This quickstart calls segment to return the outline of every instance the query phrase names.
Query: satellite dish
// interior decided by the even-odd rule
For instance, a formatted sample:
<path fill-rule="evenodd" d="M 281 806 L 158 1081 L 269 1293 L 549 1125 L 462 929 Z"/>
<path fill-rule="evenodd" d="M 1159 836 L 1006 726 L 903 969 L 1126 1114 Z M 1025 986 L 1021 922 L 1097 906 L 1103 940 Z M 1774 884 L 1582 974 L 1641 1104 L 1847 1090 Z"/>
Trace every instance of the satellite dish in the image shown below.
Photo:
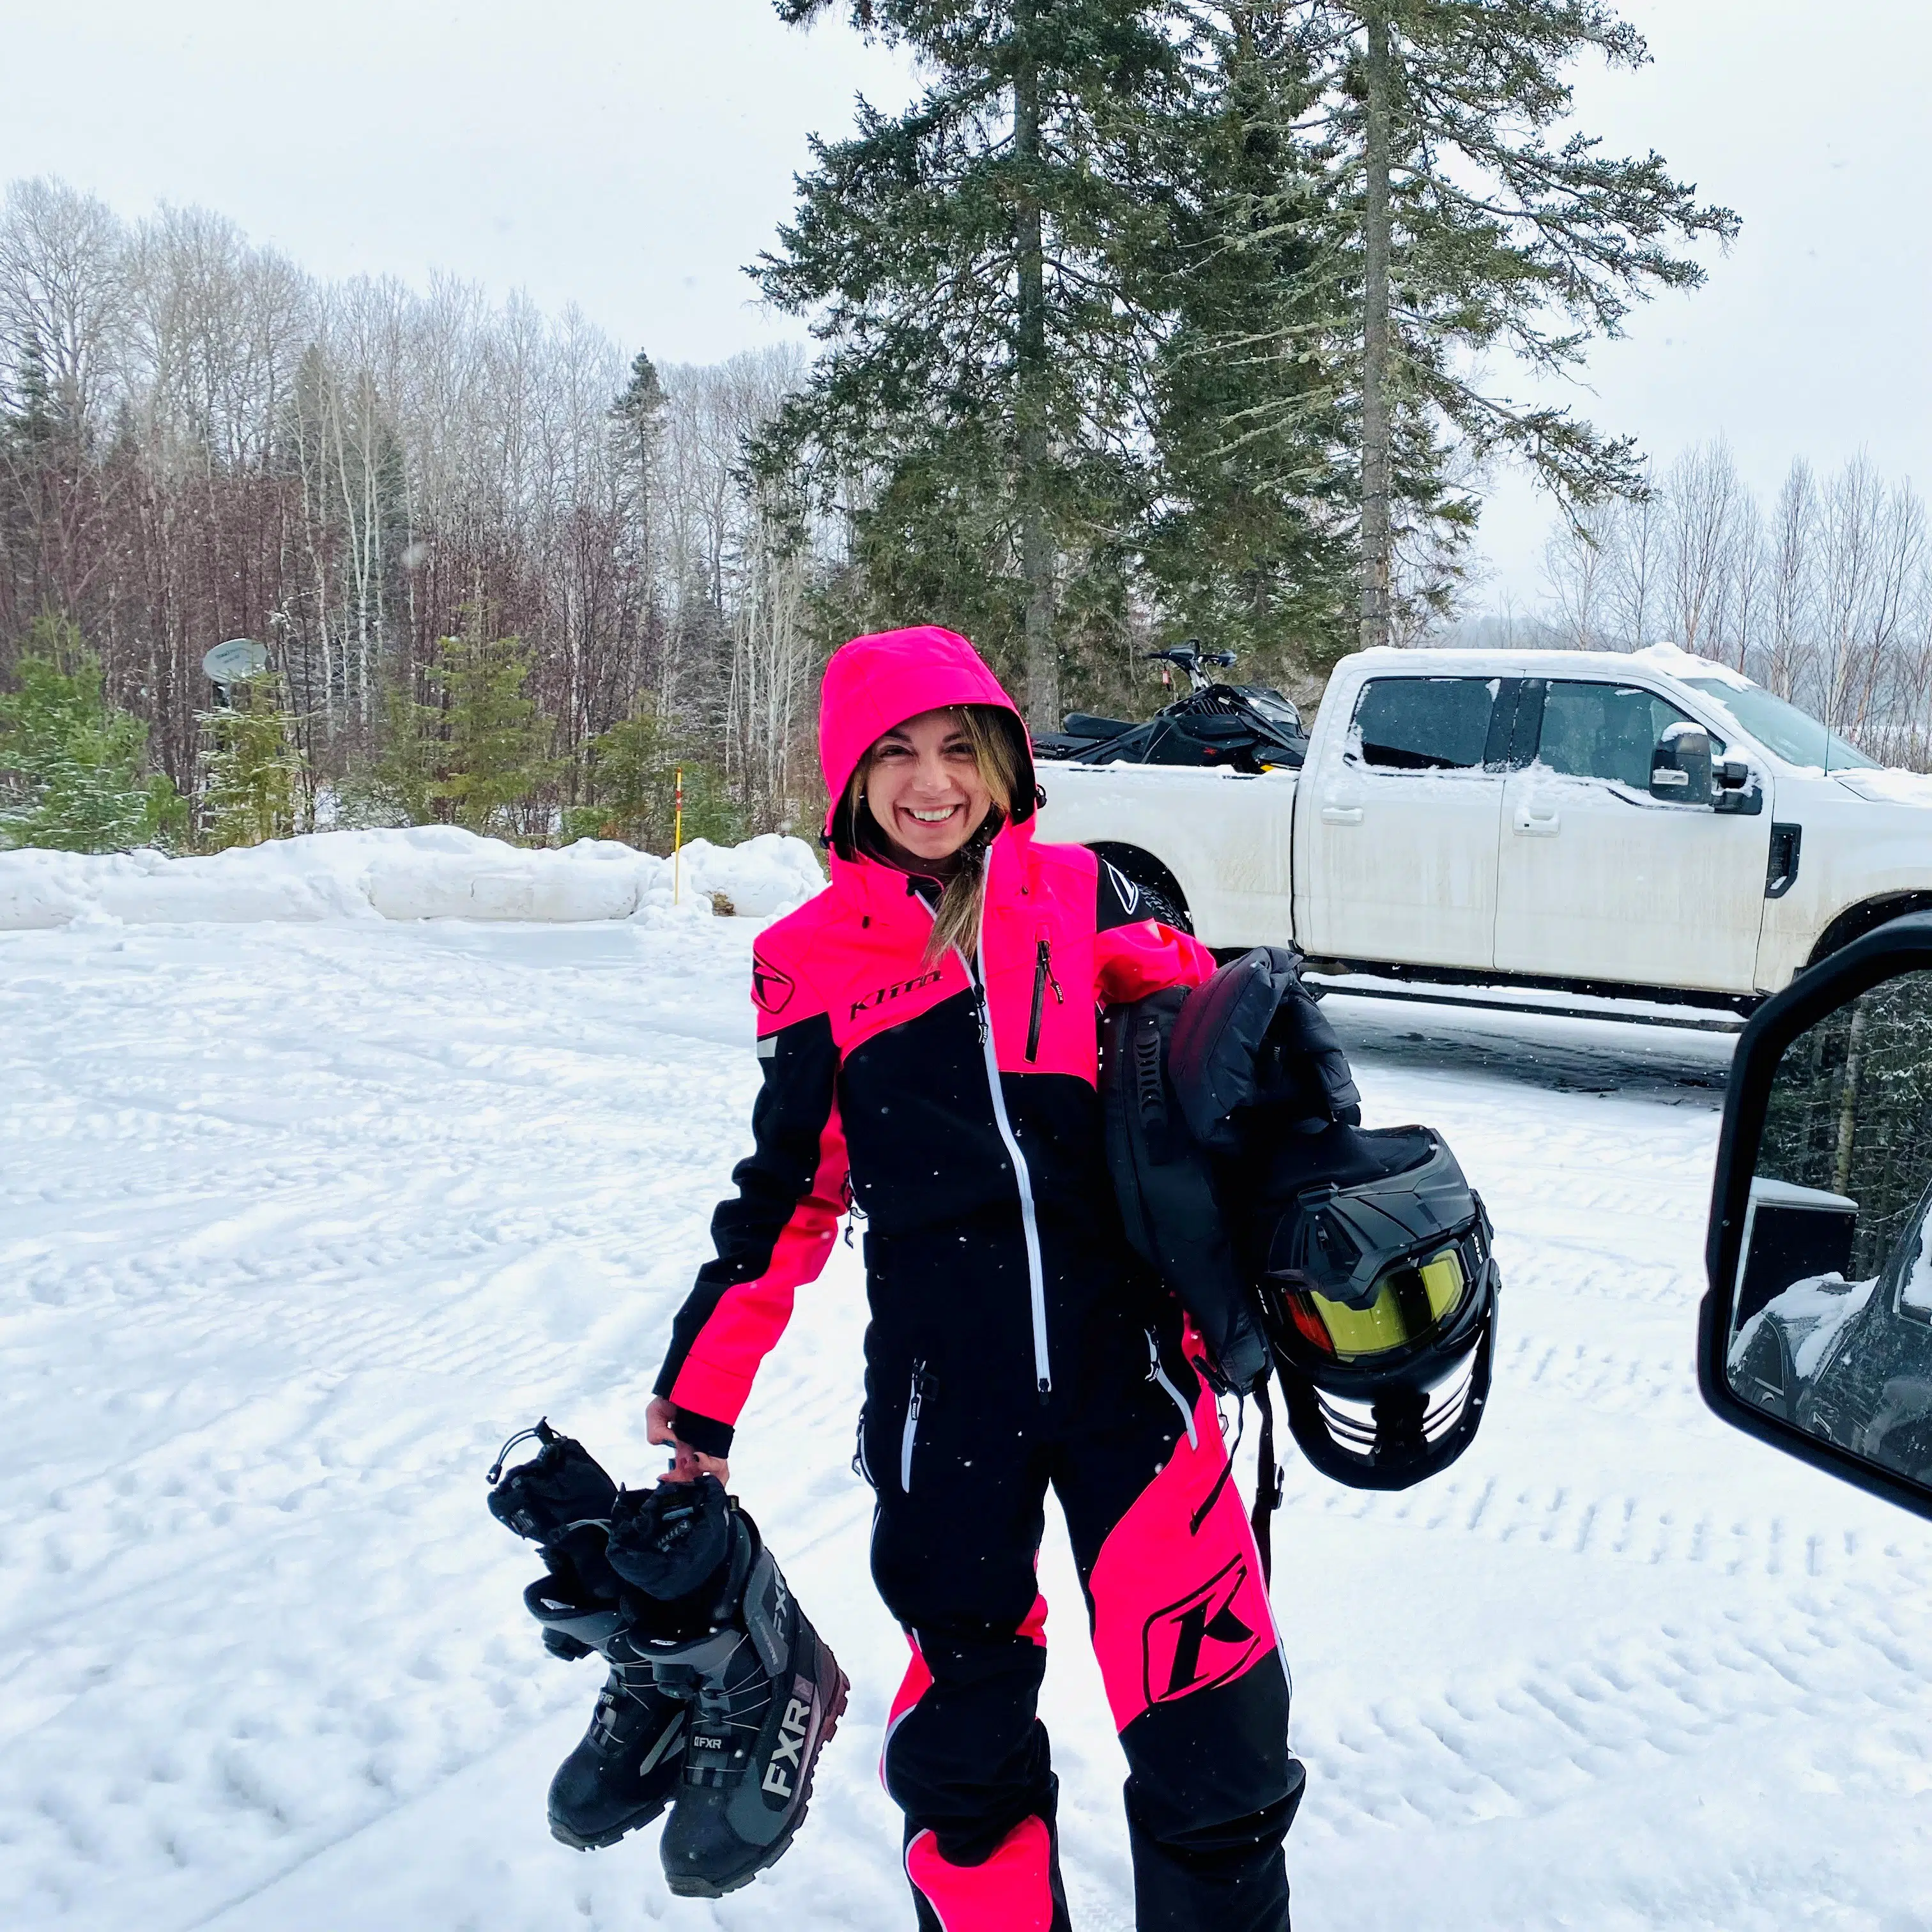
<path fill-rule="evenodd" d="M 203 660 L 204 672 L 212 682 L 225 686 L 257 675 L 268 668 L 268 652 L 265 646 L 250 638 L 238 638 L 218 644 L 206 653 Z"/>

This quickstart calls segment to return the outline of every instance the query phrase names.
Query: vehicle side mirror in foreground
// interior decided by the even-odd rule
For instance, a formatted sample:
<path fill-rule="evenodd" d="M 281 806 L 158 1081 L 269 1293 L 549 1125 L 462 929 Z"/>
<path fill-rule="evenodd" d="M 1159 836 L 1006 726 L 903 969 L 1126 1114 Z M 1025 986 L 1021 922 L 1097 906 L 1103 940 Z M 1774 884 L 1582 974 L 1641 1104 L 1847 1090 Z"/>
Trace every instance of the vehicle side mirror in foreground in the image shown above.
<path fill-rule="evenodd" d="M 1652 754 L 1649 790 L 1655 798 L 1678 803 L 1708 806 L 1713 800 L 1712 744 L 1709 734 L 1700 727 L 1679 722 L 1666 727 Z"/>
<path fill-rule="evenodd" d="M 1706 1250 L 1709 1287 L 1700 1312 L 1698 1374 L 1705 1400 L 1726 1421 L 1922 1515 L 1932 1516 L 1932 916 L 1915 916 L 1887 924 L 1811 969 L 1759 1010 L 1740 1038 L 1726 1096 Z"/>

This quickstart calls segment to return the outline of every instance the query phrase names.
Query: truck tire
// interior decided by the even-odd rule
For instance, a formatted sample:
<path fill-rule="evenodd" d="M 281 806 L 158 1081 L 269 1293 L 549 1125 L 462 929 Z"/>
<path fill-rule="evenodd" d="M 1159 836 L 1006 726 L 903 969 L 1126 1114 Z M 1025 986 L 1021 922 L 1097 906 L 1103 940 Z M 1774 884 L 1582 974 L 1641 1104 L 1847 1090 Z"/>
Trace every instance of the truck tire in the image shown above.
<path fill-rule="evenodd" d="M 1808 968 L 1869 932 L 1894 920 L 1915 914 L 1932 911 L 1932 892 L 1915 892 L 1864 903 L 1848 909 L 1832 921 L 1815 946 L 1807 962 Z"/>
<path fill-rule="evenodd" d="M 1111 865 L 1139 889 L 1148 908 L 1148 916 L 1192 936 L 1195 930 L 1185 896 L 1169 868 L 1141 848 L 1122 843 L 1102 841 L 1089 848 L 1102 860 Z"/>

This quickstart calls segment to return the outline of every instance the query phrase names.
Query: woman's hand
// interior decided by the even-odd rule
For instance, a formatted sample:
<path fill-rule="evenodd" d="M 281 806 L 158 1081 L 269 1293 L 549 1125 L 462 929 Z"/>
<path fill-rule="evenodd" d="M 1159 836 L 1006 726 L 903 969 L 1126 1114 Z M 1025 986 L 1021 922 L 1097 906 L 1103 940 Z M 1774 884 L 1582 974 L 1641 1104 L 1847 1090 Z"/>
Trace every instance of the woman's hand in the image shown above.
<path fill-rule="evenodd" d="M 704 1474 L 714 1475 L 722 1484 L 729 1485 L 729 1461 L 702 1454 L 680 1442 L 676 1436 L 676 1410 L 667 1398 L 653 1396 L 646 1407 L 646 1440 L 653 1444 L 672 1445 L 674 1453 L 672 1464 L 660 1480 L 689 1482 Z"/>

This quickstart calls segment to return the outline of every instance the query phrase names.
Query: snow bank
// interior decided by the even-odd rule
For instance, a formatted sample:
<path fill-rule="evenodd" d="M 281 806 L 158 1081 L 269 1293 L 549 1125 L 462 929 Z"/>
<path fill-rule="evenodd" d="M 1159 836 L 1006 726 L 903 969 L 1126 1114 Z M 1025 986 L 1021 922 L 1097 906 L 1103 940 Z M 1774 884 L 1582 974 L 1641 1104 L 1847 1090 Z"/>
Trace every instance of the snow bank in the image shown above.
<path fill-rule="evenodd" d="M 811 845 L 799 838 L 766 833 L 735 847 L 719 847 L 698 840 L 685 847 L 682 862 L 686 880 L 694 881 L 702 892 L 724 895 L 738 916 L 768 916 L 790 910 L 817 893 L 826 882 L 818 856 Z M 658 861 L 668 878 L 668 862 Z"/>
<path fill-rule="evenodd" d="M 696 840 L 682 852 L 674 904 L 673 862 L 614 842 L 582 841 L 560 850 L 525 850 L 452 826 L 326 832 L 200 857 L 171 859 L 155 850 L 100 856 L 33 849 L 0 854 L 0 931 L 98 922 L 250 922 L 440 919 L 572 922 L 710 915 L 716 893 L 729 902 L 715 909 L 760 918 L 788 910 L 815 893 L 824 882 L 814 853 L 802 840 L 766 834 L 728 848 Z"/>

